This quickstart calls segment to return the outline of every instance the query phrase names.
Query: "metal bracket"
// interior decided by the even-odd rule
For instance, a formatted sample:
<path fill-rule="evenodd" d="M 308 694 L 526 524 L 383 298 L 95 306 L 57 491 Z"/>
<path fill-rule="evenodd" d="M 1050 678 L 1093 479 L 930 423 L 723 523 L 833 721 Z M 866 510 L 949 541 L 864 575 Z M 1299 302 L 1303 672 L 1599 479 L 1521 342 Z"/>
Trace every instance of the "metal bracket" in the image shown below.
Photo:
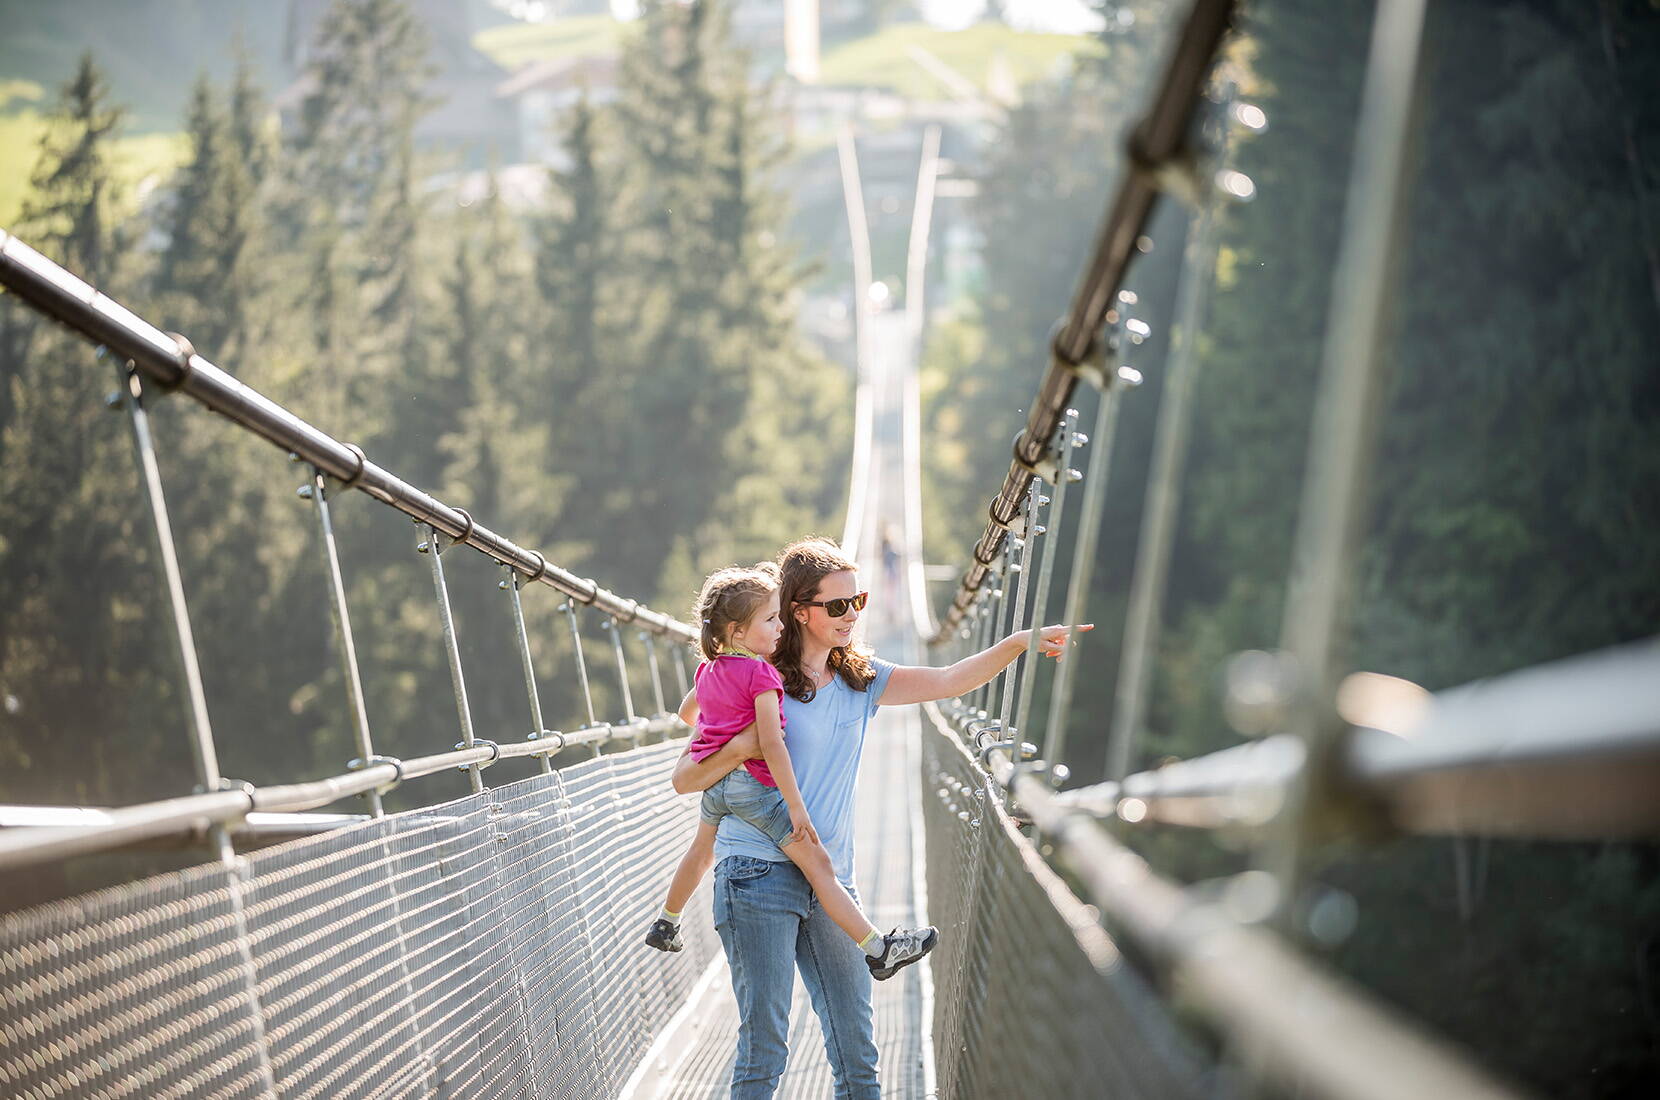
<path fill-rule="evenodd" d="M 526 739 L 532 741 L 551 739 L 557 741 L 555 745 L 546 749 L 539 749 L 535 755 L 555 755 L 566 747 L 565 733 L 555 730 L 532 731 Z"/>
<path fill-rule="evenodd" d="M 381 764 L 389 764 L 393 766 L 395 771 L 395 778 L 388 784 L 376 788 L 376 792 L 383 795 L 395 789 L 404 781 L 405 775 L 403 762 L 399 758 L 383 755 L 374 755 L 364 759 L 354 759 L 348 762 L 347 767 L 350 772 Z"/>
<path fill-rule="evenodd" d="M 476 767 L 481 770 L 492 765 L 501 759 L 501 750 L 498 743 L 490 739 L 475 738 L 471 746 L 461 741 L 453 747 L 457 751 L 484 746 L 492 750 L 492 756 L 487 760 L 479 762 L 458 765 L 456 770 L 465 770 Z"/>

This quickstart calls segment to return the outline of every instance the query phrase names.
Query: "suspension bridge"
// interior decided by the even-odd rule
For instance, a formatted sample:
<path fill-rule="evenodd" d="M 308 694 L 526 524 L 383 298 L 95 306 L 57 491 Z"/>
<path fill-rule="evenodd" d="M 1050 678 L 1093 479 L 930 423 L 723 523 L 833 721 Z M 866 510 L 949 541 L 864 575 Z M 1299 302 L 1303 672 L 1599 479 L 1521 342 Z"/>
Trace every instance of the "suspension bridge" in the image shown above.
<path fill-rule="evenodd" d="M 178 644 L 198 791 L 161 802 L 103 810 L 5 809 L 0 869 L 10 870 L 180 835 L 199 835 L 213 857 L 204 865 L 0 917 L 0 1092 L 16 1097 L 711 1096 L 724 1094 L 739 1022 L 717 940 L 706 920 L 689 920 L 683 954 L 650 952 L 640 938 L 696 819 L 667 781 L 687 733 L 668 708 L 686 682 L 687 625 L 562 568 L 295 416 L 9 234 L 0 232 L 0 281 L 15 298 L 87 338 L 117 370 Z M 1126 633 L 1110 782 L 1062 791 L 1075 660 L 1053 675 L 1046 729 L 1035 729 L 1032 655 L 963 700 L 880 712 L 859 793 L 858 884 L 877 924 L 938 922 L 943 941 L 930 960 L 875 988 L 883 1094 L 902 1097 L 1227 1096 L 1269 1088 L 1333 1097 L 1519 1096 L 1461 1051 L 1340 979 L 1309 950 L 1308 865 L 1337 838 L 1425 833 L 1574 838 L 1652 836 L 1660 825 L 1660 650 L 1647 642 L 1433 695 L 1402 728 L 1384 684 L 1341 665 L 1335 637 L 1355 568 L 1356 508 L 1369 469 L 1390 261 L 1398 236 L 1424 4 L 1403 0 L 1378 6 L 1281 655 L 1264 655 L 1233 688 L 1233 702 L 1266 716 L 1261 737 L 1220 753 L 1128 775 L 1128 738 L 1140 722 L 1187 414 L 1180 354 L 1169 364 Z M 905 312 L 873 312 L 854 140 L 841 144 L 855 254 L 859 382 L 855 453 L 844 536 L 876 595 L 865 636 L 895 661 L 942 663 L 1042 617 L 1077 622 L 1089 591 L 1117 406 L 1139 377 L 1125 360 L 1139 333 L 1125 277 L 1156 201 L 1171 191 L 1196 202 L 1179 326 L 1201 287 L 1215 153 L 1192 148 L 1195 108 L 1232 15 L 1231 3 L 1197 0 L 1185 21 L 1052 351 L 967 573 L 936 622 L 923 565 L 917 355 L 937 131 L 924 140 Z M 271 443 L 306 469 L 355 739 L 355 757 L 341 774 L 262 789 L 226 780 L 219 769 L 146 405 L 165 393 L 201 404 Z M 398 760 L 375 751 L 330 509 L 356 492 L 413 519 L 443 625 L 462 740 L 454 749 Z M 445 555 L 478 552 L 497 562 L 523 665 L 529 734 L 513 743 L 479 737 L 467 702 L 466 657 L 450 621 Z M 1200 890 L 1179 887 L 1126 847 L 1118 831 L 1153 821 L 1255 837 L 1253 869 Z M 563 731 L 545 724 L 525 621 L 546 613 L 570 631 L 585 710 Z M 825 1097 L 834 1089 L 813 1014 L 798 986 L 783 1095 Z M 460 767 L 472 793 L 389 815 L 382 793 Z M 598 676 L 615 676 L 624 714 L 603 719 L 588 689 Z M 538 761 L 533 777 L 494 785 L 490 766 L 511 758 Z M 607 640 L 614 668 L 588 667 L 581 640 Z M 1097 414 L 1083 424 L 1073 404 L 1091 389 Z M 368 813 L 316 812 L 357 796 Z M 1063 531 L 1072 541 L 1068 576 L 1057 567 Z"/>

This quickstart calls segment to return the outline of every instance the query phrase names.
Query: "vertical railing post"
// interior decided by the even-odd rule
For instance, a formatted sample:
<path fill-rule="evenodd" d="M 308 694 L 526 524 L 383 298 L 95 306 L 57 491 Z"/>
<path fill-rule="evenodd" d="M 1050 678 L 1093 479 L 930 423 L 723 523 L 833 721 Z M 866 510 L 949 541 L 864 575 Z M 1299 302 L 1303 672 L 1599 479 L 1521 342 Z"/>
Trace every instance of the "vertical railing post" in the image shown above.
<path fill-rule="evenodd" d="M 1064 621 L 1070 628 L 1086 616 L 1098 542 L 1110 472 L 1110 460 L 1117 420 L 1120 390 L 1140 385 L 1141 375 L 1130 366 L 1119 366 L 1107 379 L 1107 384 L 1101 391 L 1090 443 L 1094 449 L 1083 484 L 1084 501 L 1076 533 Z M 1051 700 L 1044 742 L 1044 755 L 1053 762 L 1062 761 L 1066 743 L 1067 719 L 1078 663 L 1074 660 L 1061 660 L 1051 687 Z"/>
<path fill-rule="evenodd" d="M 313 465 L 308 483 L 299 489 L 301 499 L 312 499 L 317 516 L 324 559 L 325 576 L 330 590 L 330 612 L 341 660 L 354 738 L 360 763 L 367 765 L 375 755 L 367 717 L 356 651 L 331 515 L 327 499 L 327 476 Z M 382 817 L 384 812 L 380 790 L 369 790 L 365 795 L 373 817 Z"/>
<path fill-rule="evenodd" d="M 1045 524 L 1032 532 L 1045 538 L 1044 549 L 1036 583 L 1032 613 L 1032 631 L 1025 659 L 1026 669 L 1021 680 L 1013 724 L 1018 737 L 1024 737 L 1035 690 L 1037 662 L 1040 649 L 1040 631 L 1044 624 L 1052 573 L 1056 559 L 1067 486 L 1080 476 L 1070 465 L 1074 448 L 1087 443 L 1087 437 L 1075 431 L 1078 412 L 1068 408 L 1058 429 L 1059 444 L 1054 483 Z"/>
<path fill-rule="evenodd" d="M 133 436 L 135 459 L 152 520 L 152 532 L 162 572 L 174 632 L 175 648 L 183 681 L 185 717 L 198 785 L 204 793 L 220 790 L 223 786 L 176 550 L 149 422 L 143 403 L 144 384 L 134 364 L 129 361 L 116 367 Z M 209 827 L 210 842 L 221 860 L 228 862 L 234 857 L 226 830 L 217 823 Z"/>
<path fill-rule="evenodd" d="M 458 748 L 471 748 L 476 743 L 457 639 L 441 559 L 448 538 L 430 524 L 418 524 L 426 530 L 417 546 L 417 552 L 429 554 L 443 637 L 450 670 L 462 737 Z M 475 762 L 465 766 L 472 791 L 479 794 L 483 789 L 481 764 Z"/>
<path fill-rule="evenodd" d="M 1144 725 L 1155 653 L 1159 644 L 1164 597 L 1192 415 L 1192 399 L 1199 367 L 1198 339 L 1208 295 L 1214 281 L 1217 250 L 1215 231 L 1222 189 L 1218 187 L 1203 195 L 1183 261 L 1183 278 L 1172 328 L 1172 350 L 1158 414 L 1142 522 L 1129 597 L 1106 759 L 1106 778 L 1121 779 L 1130 771 L 1135 745 Z M 1227 112 L 1223 114 L 1220 158 L 1223 175 L 1244 178 L 1230 168 Z"/>
<path fill-rule="evenodd" d="M 603 627 L 610 635 L 617 668 L 624 712 L 624 725 L 630 728 L 629 736 L 637 741 L 640 736 L 639 721 L 635 711 L 621 635 L 620 625 L 615 617 L 607 617 Z"/>
<path fill-rule="evenodd" d="M 654 694 L 657 715 L 668 714 L 661 672 L 654 636 L 650 631 L 640 630 L 637 638 L 644 643 L 647 653 L 650 679 Z"/>
<path fill-rule="evenodd" d="M 533 739 L 541 739 L 547 734 L 542 713 L 522 605 L 521 592 L 522 577 L 518 570 L 509 565 L 504 565 L 505 576 L 499 586 L 509 592 L 515 627 L 531 715 Z M 544 753 L 539 756 L 542 774 L 549 774 L 553 771 L 550 754 Z"/>
<path fill-rule="evenodd" d="M 596 727 L 599 723 L 596 717 L 578 620 L 579 610 L 573 598 L 568 598 L 560 607 L 560 613 L 567 616 L 573 645 L 575 659 L 587 717 L 584 729 Z"/>
<path fill-rule="evenodd" d="M 692 680 L 687 668 L 686 646 L 678 643 L 675 647 L 675 657 L 674 666 L 682 700 L 690 692 Z"/>
<path fill-rule="evenodd" d="M 1003 591 L 1007 576 L 1001 571 L 994 574 L 989 571 L 986 575 L 988 580 L 994 580 L 995 587 L 982 590 L 986 592 L 985 606 L 987 611 L 977 651 L 982 651 L 990 646 L 996 638 L 996 632 L 1002 620 Z M 973 708 L 981 719 L 989 718 L 995 677 L 977 690 Z M 1009 541 L 1006 537 L 999 556 L 1004 565 L 1007 561 Z"/>
<path fill-rule="evenodd" d="M 1384 0 L 1376 7 L 1328 318 L 1293 559 L 1282 623 L 1281 648 L 1294 664 L 1299 687 L 1291 703 L 1289 730 L 1306 744 L 1306 764 L 1288 790 L 1263 862 L 1280 887 L 1279 923 L 1290 928 L 1298 905 L 1310 847 L 1310 808 L 1321 809 L 1333 790 L 1331 775 L 1344 725 L 1334 709 L 1344 626 L 1360 543 L 1366 487 L 1374 454 L 1379 413 L 1385 327 L 1406 202 L 1409 149 L 1417 111 L 1425 0 Z"/>
<path fill-rule="evenodd" d="M 1023 626 L 1030 580 L 1030 562 L 1037 525 L 1036 521 L 1040 481 L 1034 477 L 1028 488 L 1024 505 L 1020 536 L 1016 538 L 1011 527 L 1005 542 L 1011 544 L 1010 555 L 1018 554 L 1020 560 L 1007 566 L 1018 575 L 1009 628 L 1011 634 L 1018 632 Z M 1021 732 L 1011 725 L 1017 679 L 1022 671 L 1018 658 L 1003 669 L 999 714 L 1000 739 L 1006 737 L 1012 741 L 1010 756 L 1014 763 L 1021 762 Z"/>
<path fill-rule="evenodd" d="M 134 363 L 130 359 L 116 368 L 132 430 L 136 464 L 152 520 L 152 529 L 165 584 L 185 691 L 186 718 L 197 780 L 204 792 L 217 791 L 227 786 L 219 768 L 172 530 L 148 418 L 143 403 L 143 383 Z M 236 858 L 226 827 L 216 822 L 208 830 L 209 841 L 224 870 L 253 1042 L 257 1050 L 260 1078 L 266 1094 L 276 1097 L 275 1079 L 270 1062 L 242 888 L 243 869 Z M 187 341 L 177 336 L 181 355 L 188 358 L 194 354 Z"/>

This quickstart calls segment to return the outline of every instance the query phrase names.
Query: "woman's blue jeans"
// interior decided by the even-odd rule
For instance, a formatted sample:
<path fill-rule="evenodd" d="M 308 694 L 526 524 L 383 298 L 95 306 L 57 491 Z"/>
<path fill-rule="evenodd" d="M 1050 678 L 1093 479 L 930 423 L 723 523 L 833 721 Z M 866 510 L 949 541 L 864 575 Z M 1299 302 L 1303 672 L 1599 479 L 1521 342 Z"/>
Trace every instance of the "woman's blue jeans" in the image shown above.
<path fill-rule="evenodd" d="M 879 1100 L 876 1047 L 873 1036 L 870 975 L 863 951 L 826 916 L 801 872 L 793 863 L 767 861 L 745 856 L 728 856 L 715 867 L 714 922 L 726 952 L 741 1019 L 731 1090 L 732 1100 L 767 1100 L 773 1096 L 787 1062 L 787 1040 L 794 971 L 798 966 L 824 1033 L 826 1052 L 834 1075 L 836 1100 Z"/>

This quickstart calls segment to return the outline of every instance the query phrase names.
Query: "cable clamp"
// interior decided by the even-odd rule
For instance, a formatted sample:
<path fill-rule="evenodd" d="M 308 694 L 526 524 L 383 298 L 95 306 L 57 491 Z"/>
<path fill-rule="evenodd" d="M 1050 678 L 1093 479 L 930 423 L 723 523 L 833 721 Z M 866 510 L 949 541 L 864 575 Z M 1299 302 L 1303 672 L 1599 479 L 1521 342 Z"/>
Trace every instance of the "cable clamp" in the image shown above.
<path fill-rule="evenodd" d="M 991 525 L 995 528 L 1018 535 L 1022 534 L 1024 529 L 1024 521 L 1017 503 L 1015 512 L 1006 518 L 998 514 L 997 506 L 1002 499 L 1001 491 L 993 497 L 988 507 L 988 517 Z"/>
<path fill-rule="evenodd" d="M 501 750 L 499 744 L 492 740 L 475 738 L 470 746 L 466 742 L 457 743 L 454 747 L 457 751 L 484 746 L 492 749 L 492 755 L 488 760 L 471 764 L 458 765 L 458 770 L 464 770 L 469 767 L 477 767 L 481 770 L 496 763 L 501 758 Z"/>
<path fill-rule="evenodd" d="M 365 453 L 361 447 L 352 443 L 347 443 L 343 446 L 352 454 L 355 460 L 355 465 L 352 473 L 348 477 L 338 480 L 341 490 L 348 490 L 356 486 L 361 480 L 364 474 L 367 462 Z"/>
<path fill-rule="evenodd" d="M 183 335 L 175 332 L 165 334 L 174 341 L 178 352 L 176 360 L 180 373 L 172 382 L 161 384 L 160 388 L 165 393 L 171 393 L 182 387 L 194 372 L 193 359 L 196 353 L 191 341 Z"/>
<path fill-rule="evenodd" d="M 383 795 L 395 789 L 402 784 L 405 778 L 404 764 L 399 758 L 383 755 L 373 755 L 365 759 L 352 759 L 347 766 L 349 771 L 355 771 L 378 765 L 391 765 L 395 772 L 394 779 L 389 783 L 376 788 L 376 792 Z"/>
<path fill-rule="evenodd" d="M 1075 359 L 1062 348 L 1061 339 L 1066 327 L 1066 317 L 1055 321 L 1050 334 L 1050 351 L 1052 362 L 1060 368 L 1087 382 L 1099 391 L 1103 392 L 1113 386 L 1118 380 L 1114 372 L 1109 369 L 1108 362 L 1114 349 L 1112 342 L 1102 339 L 1099 333 L 1093 334 L 1083 353 Z"/>
<path fill-rule="evenodd" d="M 1138 128 L 1129 135 L 1125 145 L 1126 160 L 1132 172 L 1143 177 L 1152 186 L 1173 196 L 1186 205 L 1197 208 L 1203 205 L 1203 189 L 1200 184 L 1198 162 L 1187 147 L 1178 148 L 1164 158 L 1157 158 L 1148 150 L 1142 130 Z"/>
<path fill-rule="evenodd" d="M 215 789 L 216 792 L 230 793 L 234 792 L 241 793 L 248 799 L 248 808 L 246 812 L 253 812 L 256 808 L 256 787 L 251 782 L 221 776 Z M 197 787 L 199 793 L 204 788 Z"/>
<path fill-rule="evenodd" d="M 527 739 L 531 741 L 547 740 L 551 739 L 556 742 L 552 747 L 538 750 L 536 755 L 554 755 L 566 748 L 566 740 L 563 732 L 555 730 L 541 730 L 532 732 Z"/>
<path fill-rule="evenodd" d="M 994 751 L 1012 749 L 1014 744 L 1013 740 L 1007 741 L 988 740 L 981 745 L 978 752 L 978 758 L 982 767 L 990 772 L 990 754 Z"/>

